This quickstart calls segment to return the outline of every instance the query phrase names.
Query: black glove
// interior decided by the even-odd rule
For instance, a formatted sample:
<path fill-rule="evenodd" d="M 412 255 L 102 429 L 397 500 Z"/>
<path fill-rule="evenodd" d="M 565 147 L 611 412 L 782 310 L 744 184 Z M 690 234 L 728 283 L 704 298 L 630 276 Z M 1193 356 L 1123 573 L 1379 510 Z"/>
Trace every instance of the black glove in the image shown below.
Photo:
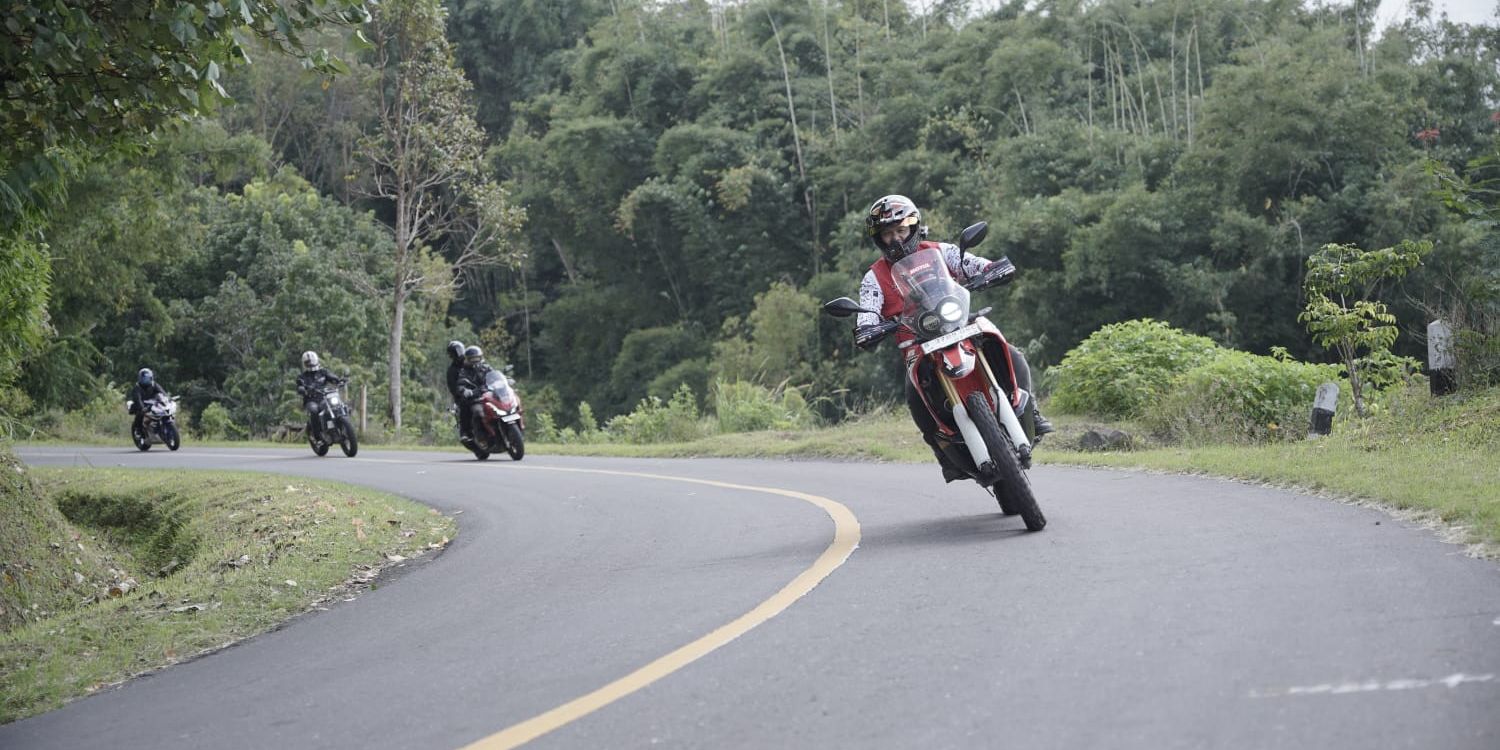
<path fill-rule="evenodd" d="M 475 391 L 470 388 L 463 388 L 460 392 L 461 397 L 465 400 L 469 400 L 473 399 L 475 395 Z"/>
<path fill-rule="evenodd" d="M 1002 258 L 992 262 L 979 271 L 971 280 L 967 286 L 971 289 L 982 289 L 1009 282 L 1014 279 L 1016 271 L 1014 264 L 1007 258 Z"/>
<path fill-rule="evenodd" d="M 893 328 L 887 322 L 862 326 L 857 326 L 854 332 L 855 336 L 855 344 L 862 349 L 869 350 L 875 347 Z"/>

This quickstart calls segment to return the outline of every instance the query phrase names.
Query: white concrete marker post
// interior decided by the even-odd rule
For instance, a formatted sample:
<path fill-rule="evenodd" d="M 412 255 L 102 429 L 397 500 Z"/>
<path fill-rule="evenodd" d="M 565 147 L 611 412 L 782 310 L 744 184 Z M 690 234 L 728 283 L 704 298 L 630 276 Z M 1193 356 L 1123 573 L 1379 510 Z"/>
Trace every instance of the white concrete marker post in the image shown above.
<path fill-rule="evenodd" d="M 1308 438 L 1316 438 L 1330 434 L 1338 400 L 1339 387 L 1337 383 L 1327 382 L 1318 387 L 1311 416 Z"/>
<path fill-rule="evenodd" d="M 1427 326 L 1428 356 L 1428 371 L 1431 395 L 1441 396 L 1453 393 L 1457 389 L 1456 372 L 1456 358 L 1453 345 L 1453 331 L 1443 320 L 1434 320 Z"/>

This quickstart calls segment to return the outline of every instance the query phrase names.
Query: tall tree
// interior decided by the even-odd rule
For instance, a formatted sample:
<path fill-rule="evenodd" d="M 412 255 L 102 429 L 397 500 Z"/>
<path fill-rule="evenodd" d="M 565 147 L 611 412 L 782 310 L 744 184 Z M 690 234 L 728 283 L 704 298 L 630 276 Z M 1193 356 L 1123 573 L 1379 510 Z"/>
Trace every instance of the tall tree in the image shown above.
<path fill-rule="evenodd" d="M 226 94 L 219 81 L 223 69 L 249 61 L 241 40 L 258 37 L 285 52 L 332 71 L 339 65 L 324 52 L 310 51 L 302 36 L 310 29 L 328 23 L 356 22 L 366 18 L 365 0 L 229 0 L 204 3 L 198 0 L 162 0 L 146 3 L 7 1 L 0 10 L 0 172 L 0 254 L 7 266 L 0 274 L 0 386 L 9 383 L 17 361 L 46 333 L 45 310 L 50 277 L 47 247 L 38 239 L 50 213 L 65 200 L 65 175 L 91 151 L 140 140 L 166 122 L 205 111 Z"/>
<path fill-rule="evenodd" d="M 414 295 L 458 287 L 470 270 L 504 261 L 508 235 L 518 229 L 525 215 L 508 202 L 505 191 L 484 173 L 485 134 L 476 122 L 469 84 L 456 65 L 445 32 L 445 12 L 437 0 L 397 0 L 381 4 L 365 31 L 373 47 L 374 85 L 379 93 L 378 128 L 362 141 L 359 156 L 365 168 L 363 188 L 369 197 L 388 202 L 388 215 L 393 229 L 392 274 L 381 291 L 391 301 L 388 364 L 390 414 L 394 430 L 401 430 L 402 342 L 407 301 Z"/>

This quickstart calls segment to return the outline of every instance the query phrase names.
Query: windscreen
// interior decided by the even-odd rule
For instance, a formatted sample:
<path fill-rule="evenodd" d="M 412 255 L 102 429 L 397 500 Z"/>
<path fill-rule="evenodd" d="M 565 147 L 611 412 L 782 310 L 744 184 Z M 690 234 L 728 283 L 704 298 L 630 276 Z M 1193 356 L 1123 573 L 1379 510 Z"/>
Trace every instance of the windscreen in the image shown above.
<path fill-rule="evenodd" d="M 892 266 L 892 280 L 903 301 L 902 322 L 913 330 L 919 338 L 925 340 L 956 330 L 968 321 L 970 293 L 953 278 L 940 251 L 935 248 L 926 248 L 913 253 Z"/>

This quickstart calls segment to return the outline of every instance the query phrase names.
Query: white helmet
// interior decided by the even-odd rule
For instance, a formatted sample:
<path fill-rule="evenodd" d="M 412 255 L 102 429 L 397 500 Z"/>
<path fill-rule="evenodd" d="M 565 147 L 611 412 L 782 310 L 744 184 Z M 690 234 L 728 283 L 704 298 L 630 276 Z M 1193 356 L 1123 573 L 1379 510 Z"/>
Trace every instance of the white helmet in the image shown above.
<path fill-rule="evenodd" d="M 303 367 L 305 371 L 311 371 L 319 368 L 320 361 L 316 352 L 312 351 L 307 351 L 302 354 L 301 361 Z"/>

